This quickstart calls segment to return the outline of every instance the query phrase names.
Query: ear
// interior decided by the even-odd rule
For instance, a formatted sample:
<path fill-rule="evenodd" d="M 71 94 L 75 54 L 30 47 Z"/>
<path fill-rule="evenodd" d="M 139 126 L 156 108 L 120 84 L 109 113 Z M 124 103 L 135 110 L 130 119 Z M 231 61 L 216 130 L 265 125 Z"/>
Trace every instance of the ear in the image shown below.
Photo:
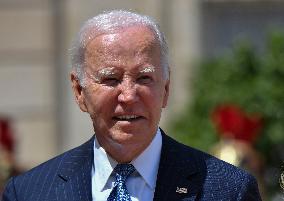
<path fill-rule="evenodd" d="M 169 78 L 167 81 L 166 79 L 165 90 L 164 97 L 163 101 L 162 108 L 165 108 L 167 105 L 169 94 L 170 80 Z"/>
<path fill-rule="evenodd" d="M 87 109 L 85 101 L 85 97 L 84 93 L 83 88 L 80 84 L 80 82 L 74 71 L 73 70 L 70 74 L 70 78 L 71 80 L 73 93 L 75 97 L 76 102 L 80 108 L 83 112 L 87 112 Z"/>

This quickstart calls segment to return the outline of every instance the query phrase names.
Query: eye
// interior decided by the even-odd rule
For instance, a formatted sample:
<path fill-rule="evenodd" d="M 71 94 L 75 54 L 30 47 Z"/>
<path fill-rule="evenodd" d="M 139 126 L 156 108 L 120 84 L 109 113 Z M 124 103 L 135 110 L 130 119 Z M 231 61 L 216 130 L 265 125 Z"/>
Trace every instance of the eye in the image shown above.
<path fill-rule="evenodd" d="M 147 75 L 142 75 L 144 76 L 140 76 L 137 80 L 139 83 L 143 84 L 147 84 L 152 82 L 152 77 L 151 77 Z"/>
<path fill-rule="evenodd" d="M 101 83 L 107 86 L 115 86 L 120 83 L 120 80 L 116 78 L 107 78 L 103 79 Z"/>

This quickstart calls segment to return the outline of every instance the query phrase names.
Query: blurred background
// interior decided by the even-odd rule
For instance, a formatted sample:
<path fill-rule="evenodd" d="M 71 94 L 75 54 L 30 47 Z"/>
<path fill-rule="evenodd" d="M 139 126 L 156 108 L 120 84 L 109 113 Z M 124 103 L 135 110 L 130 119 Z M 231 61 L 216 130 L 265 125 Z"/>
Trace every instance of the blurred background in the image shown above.
<path fill-rule="evenodd" d="M 170 135 L 184 143 L 213 154 L 222 159 L 248 170 L 257 177 L 264 200 L 282 200 L 283 194 L 279 185 L 281 169 L 284 159 L 284 9 L 284 1 L 278 0 L 177 0 L 173 1 L 169 0 L 103 0 L 0 0 L 0 150 L 0 186 L 10 176 L 31 168 L 61 153 L 82 143 L 91 137 L 93 133 L 89 117 L 81 112 L 75 103 L 71 90 L 69 79 L 70 66 L 68 51 L 75 36 L 83 22 L 89 18 L 105 10 L 116 9 L 127 9 L 151 16 L 157 20 L 168 39 L 171 57 L 171 92 L 169 106 L 164 112 L 160 125 Z"/>

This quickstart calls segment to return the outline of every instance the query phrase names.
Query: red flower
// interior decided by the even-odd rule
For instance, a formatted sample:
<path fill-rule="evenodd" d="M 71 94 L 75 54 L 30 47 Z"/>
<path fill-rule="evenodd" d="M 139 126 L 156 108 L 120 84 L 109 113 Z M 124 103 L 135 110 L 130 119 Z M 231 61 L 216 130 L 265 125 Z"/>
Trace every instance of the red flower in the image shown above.
<path fill-rule="evenodd" d="M 252 143 L 256 138 L 258 133 L 259 133 L 261 126 L 262 126 L 260 117 L 257 115 L 251 115 L 249 116 L 237 106 L 233 105 L 221 105 L 214 110 L 212 115 L 212 119 L 216 126 L 219 133 L 224 137 L 232 138 L 234 139 L 243 140 Z"/>
<path fill-rule="evenodd" d="M 0 119 L 0 146 L 1 146 L 5 149 L 10 152 L 12 152 L 14 148 L 14 139 L 12 135 L 12 132 L 10 127 L 9 120 L 7 119 Z"/>

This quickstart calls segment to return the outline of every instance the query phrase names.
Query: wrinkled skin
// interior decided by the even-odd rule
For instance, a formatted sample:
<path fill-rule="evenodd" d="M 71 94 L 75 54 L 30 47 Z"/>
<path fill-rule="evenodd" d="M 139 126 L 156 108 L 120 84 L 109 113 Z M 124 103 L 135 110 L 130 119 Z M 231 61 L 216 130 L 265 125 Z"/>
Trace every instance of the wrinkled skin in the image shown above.
<path fill-rule="evenodd" d="M 87 45 L 85 55 L 85 60 L 86 64 L 84 70 L 86 75 L 85 86 L 81 86 L 74 72 L 71 72 L 71 78 L 73 91 L 75 95 L 76 101 L 82 111 L 89 113 L 92 120 L 97 139 L 100 144 L 110 156 L 118 162 L 130 162 L 142 152 L 151 142 L 157 130 L 161 114 L 162 108 L 166 107 L 169 93 L 169 80 L 164 80 L 160 56 L 160 47 L 158 42 L 151 31 L 146 26 L 133 26 L 113 33 L 100 35 L 90 41 Z"/>

